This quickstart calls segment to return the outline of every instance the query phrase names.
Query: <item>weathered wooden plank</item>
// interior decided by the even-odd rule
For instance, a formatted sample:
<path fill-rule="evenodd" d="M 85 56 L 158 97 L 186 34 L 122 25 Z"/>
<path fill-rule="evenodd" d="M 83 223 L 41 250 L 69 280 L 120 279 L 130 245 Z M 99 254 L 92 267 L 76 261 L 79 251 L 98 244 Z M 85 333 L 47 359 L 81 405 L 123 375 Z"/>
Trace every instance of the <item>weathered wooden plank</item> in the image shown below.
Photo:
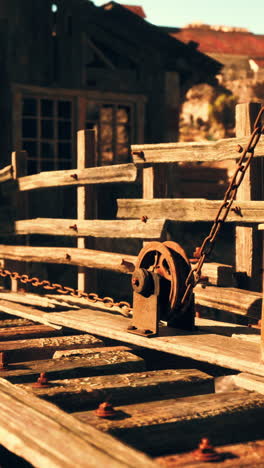
<path fill-rule="evenodd" d="M 13 383 L 31 382 L 36 380 L 41 372 L 46 372 L 50 380 L 56 379 L 67 378 L 86 377 L 104 374 L 135 372 L 145 371 L 145 365 L 143 359 L 126 351 L 121 351 L 118 349 L 114 351 L 104 352 L 102 347 L 102 350 L 97 349 L 94 353 L 89 353 L 84 356 L 71 356 L 58 359 L 52 359 L 37 361 L 29 361 L 23 362 L 18 365 L 15 363 L 10 363 L 7 370 L 0 370 L 0 376 L 6 378 Z"/>
<path fill-rule="evenodd" d="M 56 330 L 60 330 L 62 328 L 49 322 L 49 314 L 33 308 L 27 306 L 19 305 L 0 299 L 0 311 L 4 312 L 8 314 L 17 316 L 38 322 L 53 328 Z"/>
<path fill-rule="evenodd" d="M 88 236 L 100 238 L 127 238 L 158 239 L 162 237 L 166 228 L 166 220 L 162 219 L 153 219 L 145 223 L 140 220 L 87 220 L 35 218 L 37 219 L 23 220 L 17 221 L 11 226 L 6 225 L 2 227 L 2 232 L 10 233 L 9 229 L 17 235 L 40 234 L 61 236 L 70 236 L 77 237 Z"/>
<path fill-rule="evenodd" d="M 203 395 L 143 403 L 118 406 L 115 408 L 120 411 L 120 418 L 115 420 L 103 420 L 97 417 L 94 411 L 79 412 L 73 414 L 81 421 L 92 425 L 98 429 L 114 435 L 123 441 L 152 455 L 156 455 L 170 451 L 178 447 L 183 451 L 194 448 L 198 440 L 206 434 L 213 434 L 215 443 L 220 444 L 248 440 L 249 436 L 259 437 L 263 436 L 264 397 L 256 393 L 239 390 L 232 392 Z M 244 428 L 241 432 L 241 424 Z M 196 435 L 190 438 L 190 434 Z"/>
<path fill-rule="evenodd" d="M 191 451 L 183 453 L 179 453 L 156 458 L 156 460 L 162 467 L 171 468 L 206 468 L 215 465 L 220 468 L 262 468 L 263 464 L 264 450 L 264 440 L 255 440 L 253 441 L 247 442 L 240 444 L 231 444 L 214 447 L 217 452 L 222 456 L 221 460 L 216 463 L 211 463 L 200 461 L 196 458 L 194 453 Z M 209 437 L 213 443 L 213 434 Z M 198 447 L 199 441 L 197 441 L 197 449 Z"/>
<path fill-rule="evenodd" d="M 88 349 L 96 347 L 103 346 L 103 341 L 89 334 L 80 335 L 62 336 L 40 338 L 32 339 L 21 339 L 21 337 L 16 341 L 6 341 L 1 343 L 0 350 L 6 352 L 7 362 L 15 362 L 32 361 L 38 359 L 51 359 L 56 351 L 63 350 L 66 352 L 73 349 L 75 350 Z"/>
<path fill-rule="evenodd" d="M 30 338 L 38 338 L 48 336 L 53 336 L 58 334 L 57 330 L 49 326 L 45 325 L 26 325 L 28 326 L 2 327 L 0 329 L 0 342 L 11 340 L 16 340 Z"/>
<path fill-rule="evenodd" d="M 51 297 L 49 298 L 45 297 L 35 294 L 27 293 L 19 291 L 20 292 L 0 291 L 0 299 L 8 300 L 9 301 L 33 306 L 37 306 L 42 307 L 46 309 L 51 308 L 49 309 L 54 309 L 58 307 L 67 307 L 67 303 L 60 302 L 55 299 Z"/>
<path fill-rule="evenodd" d="M 248 142 L 248 137 L 241 137 L 237 138 L 221 139 L 215 142 L 186 142 L 136 145 L 132 145 L 133 162 L 137 165 L 156 164 L 164 163 L 187 162 L 196 162 L 219 161 L 234 159 L 238 158 L 237 146 L 238 144 L 244 147 Z M 259 142 L 255 153 L 255 157 L 260 157 L 264 156 L 264 140 L 262 137 Z"/>
<path fill-rule="evenodd" d="M 83 169 L 78 169 L 55 171 L 43 172 L 29 176 L 21 177 L 17 180 L 19 191 L 27 191 L 37 189 L 41 189 L 53 187 L 72 186 L 78 186 L 92 184 L 123 183 L 128 183 L 136 181 L 137 175 L 137 170 L 134 164 L 129 164 L 111 165 L 107 166 L 95 167 Z"/>
<path fill-rule="evenodd" d="M 262 287 L 262 279 L 260 274 L 262 261 L 261 257 L 263 249 L 261 234 L 255 229 L 249 226 L 245 227 L 237 226 L 235 230 L 236 243 L 235 258 L 235 264 L 236 272 L 239 273 L 242 280 L 238 286 L 256 291 L 261 291 Z M 238 189 L 236 196 L 236 204 L 240 206 L 240 201 L 259 200 L 264 200 L 263 183 L 264 174 L 263 171 L 263 160 L 253 158 L 242 183 Z M 261 103 L 244 103 L 236 105 L 236 135 L 239 137 L 249 137 L 254 128 L 255 120 L 261 108 Z"/>
<path fill-rule="evenodd" d="M 258 227 L 259 230 L 264 230 L 264 224 L 259 224 Z"/>
<path fill-rule="evenodd" d="M 151 221 L 151 218 L 161 218 L 170 220 L 190 222 L 205 221 L 213 221 L 222 202 L 219 200 L 193 199 L 155 199 L 151 200 L 135 199 L 118 199 L 118 207 L 117 218 L 135 218 L 140 219 L 143 215 L 149 218 L 146 225 Z M 231 210 L 225 222 L 248 223 L 259 223 L 263 221 L 264 205 L 264 201 L 239 201 L 233 205 L 240 208 L 239 214 Z"/>
<path fill-rule="evenodd" d="M 71 468 L 75 466 L 79 468 L 94 468 L 111 466 L 111 468 L 131 468 L 136 466 L 140 468 L 155 468 L 156 464 L 146 456 L 124 445 L 110 436 L 82 423 L 50 403 L 45 402 L 22 389 L 14 386 L 1 378 L 0 383 L 0 441 L 7 449 L 24 458 L 36 467 L 41 468 Z"/>
<path fill-rule="evenodd" d="M 234 276 L 235 270 L 231 265 L 227 265 L 214 262 L 208 263 L 203 264 L 202 271 L 202 276 L 208 277 L 208 282 L 213 285 L 220 286 L 227 286 L 231 287 L 236 285 L 235 277 Z"/>
<path fill-rule="evenodd" d="M 106 252 L 94 250 L 60 247 L 41 247 L 0 245 L 0 257 L 7 259 L 29 262 L 35 262 L 56 263 L 72 265 L 80 265 L 89 268 L 96 268 L 106 270 L 110 270 L 129 274 L 134 271 L 134 265 L 136 257 L 131 255 Z"/>
<path fill-rule="evenodd" d="M 141 336 L 132 334 L 127 332 L 127 327 L 131 324 L 130 319 L 118 315 L 108 314 L 97 310 L 93 310 L 88 306 L 85 310 L 61 312 L 59 313 L 51 312 L 48 314 L 52 323 L 60 324 L 64 326 L 115 339 L 123 342 L 132 344 L 169 353 L 215 364 L 220 366 L 260 375 L 264 375 L 264 365 L 260 360 L 260 349 L 257 344 L 245 342 L 241 340 L 235 340 L 231 338 L 214 334 L 208 332 L 208 326 L 199 326 L 199 319 L 195 320 L 199 328 L 199 332 L 185 332 L 167 327 L 160 328 L 160 336 L 149 339 Z"/>
<path fill-rule="evenodd" d="M 235 375 L 232 377 L 233 381 L 237 386 L 250 391 L 254 391 L 264 395 L 264 379 L 261 377 L 250 374 L 245 373 L 242 373 Z"/>
<path fill-rule="evenodd" d="M 9 165 L 0 170 L 0 183 L 13 179 L 13 169 L 12 165 Z"/>
<path fill-rule="evenodd" d="M 23 384 L 23 387 L 41 397 L 58 405 L 59 407 L 69 411 L 76 411 L 93 408 L 106 399 L 110 398 L 112 404 L 116 405 L 155 400 L 182 397 L 197 394 L 213 393 L 214 389 L 213 377 L 194 369 L 178 370 L 171 369 L 161 370 L 149 371 L 141 373 L 135 373 L 115 375 L 104 375 L 79 379 L 63 380 L 52 381 L 53 385 L 51 388 L 35 389 L 29 384 Z"/>
<path fill-rule="evenodd" d="M 229 312 L 240 315 L 243 315 L 257 319 L 260 319 L 261 315 L 262 297 L 261 293 L 254 292 L 235 288 L 210 286 L 205 287 L 198 284 L 195 289 L 195 302 L 199 305 Z"/>

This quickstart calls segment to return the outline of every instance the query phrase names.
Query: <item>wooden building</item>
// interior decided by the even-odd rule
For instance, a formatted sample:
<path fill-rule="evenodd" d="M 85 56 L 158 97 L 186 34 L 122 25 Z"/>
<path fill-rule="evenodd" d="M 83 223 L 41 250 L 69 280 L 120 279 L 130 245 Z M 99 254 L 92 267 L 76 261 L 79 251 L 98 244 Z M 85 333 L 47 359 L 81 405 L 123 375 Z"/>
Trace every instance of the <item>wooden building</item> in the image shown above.
<path fill-rule="evenodd" d="M 2 119 L 0 137 L 1 167 L 10 162 L 10 151 L 24 149 L 28 152 L 27 173 L 31 174 L 42 171 L 76 167 L 76 130 L 96 127 L 98 132 L 98 165 L 127 162 L 129 158 L 129 145 L 134 143 L 173 141 L 177 140 L 179 107 L 183 96 L 193 84 L 201 82 L 212 82 L 220 67 L 219 63 L 187 45 L 169 36 L 131 11 L 112 1 L 98 8 L 91 1 L 75 0 L 22 0 L 2 0 L 0 7 L 0 27 L 1 91 L 0 108 Z"/>

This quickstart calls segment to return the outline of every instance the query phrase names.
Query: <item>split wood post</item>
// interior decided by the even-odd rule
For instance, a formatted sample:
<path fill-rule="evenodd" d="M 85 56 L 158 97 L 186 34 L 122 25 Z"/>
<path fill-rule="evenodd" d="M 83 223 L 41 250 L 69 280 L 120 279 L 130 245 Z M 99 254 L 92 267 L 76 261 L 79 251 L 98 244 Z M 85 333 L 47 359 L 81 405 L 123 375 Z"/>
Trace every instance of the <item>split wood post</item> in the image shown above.
<path fill-rule="evenodd" d="M 96 134 L 95 130 L 79 130 L 77 133 L 77 169 L 81 170 L 90 167 L 95 166 L 96 158 Z M 96 217 L 97 205 L 97 201 L 96 188 L 92 186 L 81 186 L 77 188 L 77 220 L 83 220 Z M 90 292 L 90 289 L 95 287 L 96 283 L 95 271 L 88 275 L 86 267 L 78 267 L 78 289 L 84 291 Z M 93 240 L 89 238 L 89 240 L 84 237 L 79 237 L 77 240 L 77 248 L 93 248 Z"/>
<path fill-rule="evenodd" d="M 19 177 L 23 177 L 27 175 L 27 151 L 16 151 L 11 153 L 11 163 L 13 174 L 13 179 L 18 179 Z M 20 193 L 19 191 L 14 194 L 14 198 L 11 202 L 15 204 L 15 219 L 26 219 L 28 216 L 28 197 L 26 193 Z M 26 273 L 27 264 L 24 262 L 18 262 L 9 260 L 6 262 L 5 260 L 5 267 L 13 271 L 17 271 L 20 273 Z M 17 293 L 19 281 L 11 278 L 11 290 Z M 25 241 L 27 246 L 29 242 L 29 236 L 26 236 Z"/>
<path fill-rule="evenodd" d="M 236 270 L 238 277 L 239 287 L 256 291 L 261 291 L 262 284 L 261 273 L 262 241 L 260 233 L 254 227 L 244 227 L 236 226 Z M 262 195 L 261 190 L 263 182 L 262 162 L 260 158 L 253 159 L 242 183 L 238 190 L 236 200 L 238 204 L 240 200 L 261 200 Z M 236 137 L 242 137 L 248 136 L 251 134 L 256 117 L 261 107 L 260 103 L 247 103 L 236 105 Z"/>

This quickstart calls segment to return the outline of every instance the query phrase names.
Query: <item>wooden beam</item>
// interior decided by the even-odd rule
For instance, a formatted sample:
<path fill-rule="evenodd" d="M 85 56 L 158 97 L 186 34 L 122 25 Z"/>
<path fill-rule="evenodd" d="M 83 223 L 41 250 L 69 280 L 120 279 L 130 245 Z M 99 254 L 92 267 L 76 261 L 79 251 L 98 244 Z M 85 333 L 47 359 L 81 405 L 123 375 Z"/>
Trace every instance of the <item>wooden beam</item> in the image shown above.
<path fill-rule="evenodd" d="M 162 199 L 145 200 L 141 199 L 118 199 L 118 207 L 117 218 L 130 218 L 139 219 L 143 216 L 148 216 L 149 220 L 152 218 L 164 218 L 170 220 L 189 222 L 208 221 L 212 221 L 215 217 L 218 210 L 222 202 L 219 200 L 193 199 Z M 239 212 L 230 211 L 228 216 L 226 222 L 235 222 L 240 224 L 249 223 L 260 223 L 263 221 L 264 205 L 264 201 L 238 201 L 234 203 L 234 207 L 238 206 L 240 208 Z"/>
<path fill-rule="evenodd" d="M 136 257 L 130 255 L 84 249 L 61 247 L 42 247 L 20 246 L 0 245 L 0 258 L 29 262 L 36 262 L 55 263 L 72 265 L 83 266 L 87 268 L 109 270 L 129 274 L 134 271 L 134 265 Z"/>
<path fill-rule="evenodd" d="M 239 373 L 241 374 L 234 375 L 232 379 L 235 384 L 236 385 L 241 388 L 251 391 L 257 392 L 264 395 L 264 381 L 263 377 L 255 376 L 250 374 L 244 373 Z"/>
<path fill-rule="evenodd" d="M 237 159 L 238 157 L 237 146 L 238 144 L 244 147 L 248 142 L 248 137 L 241 137 L 237 138 L 222 139 L 215 142 L 188 142 L 136 145 L 132 145 L 131 150 L 132 150 L 133 162 L 138 166 L 150 164 L 157 164 L 181 162 L 196 162 L 219 161 Z M 261 138 L 256 149 L 255 158 L 264 156 L 264 139 Z"/>
<path fill-rule="evenodd" d="M 50 322 L 48 317 L 48 313 L 43 312 L 24 305 L 19 305 L 4 300 L 0 300 L 0 311 L 4 312 L 11 315 L 17 316 L 38 322 L 51 327 L 56 330 L 61 330 L 61 326 L 59 326 Z"/>
<path fill-rule="evenodd" d="M 15 221 L 13 233 L 17 235 L 40 234 L 60 236 L 83 237 L 110 238 L 130 238 L 153 239 L 160 239 L 164 234 L 166 230 L 166 220 L 162 219 L 155 219 L 149 220 L 145 223 L 140 220 L 99 220 L 95 219 L 91 220 L 71 219 L 39 218 L 34 219 Z M 8 229 L 8 225 L 2 227 L 3 230 L 7 229 L 6 233 L 9 234 Z M 85 248 L 82 242 L 79 248 Z"/>
<path fill-rule="evenodd" d="M 11 165 L 9 165 L 0 170 L 0 183 L 5 182 L 9 180 L 13 179 L 13 166 Z"/>
<path fill-rule="evenodd" d="M 241 278 L 238 284 L 239 286 L 256 291 L 261 291 L 262 285 L 261 264 L 262 248 L 263 250 L 261 234 L 254 227 L 246 227 L 236 226 L 236 272 L 239 273 L 238 280 Z M 240 205 L 240 201 L 257 200 L 263 200 L 262 188 L 263 188 L 263 176 L 262 159 L 257 159 L 253 159 L 241 185 L 238 190 L 236 197 L 236 204 Z M 253 130 L 255 120 L 261 107 L 260 103 L 245 103 L 236 106 L 236 133 L 237 137 L 248 137 Z M 258 145 L 255 153 L 259 152 Z"/>
<path fill-rule="evenodd" d="M 87 468 L 87 462 L 91 468 L 112 466 L 110 468 L 131 468 L 132 466 L 140 468 L 154 468 L 159 466 L 145 455 L 126 446 L 112 437 L 97 430 L 90 426 L 80 422 L 51 403 L 45 402 L 17 386 L 11 384 L 4 379 L 0 379 L 0 396 L 1 400 L 0 417 L 0 436 L 1 444 L 11 451 L 25 459 L 37 468 L 71 468 L 75 466 L 82 468 Z M 23 418 L 17 416 L 23 414 Z"/>
<path fill-rule="evenodd" d="M 134 164 L 130 163 L 131 164 L 95 167 L 90 167 L 81 169 L 77 169 L 43 172 L 29 176 L 21 177 L 17 180 L 19 191 L 26 191 L 43 189 L 53 187 L 76 186 L 115 183 L 130 183 L 135 181 L 137 176 L 137 170 Z"/>
<path fill-rule="evenodd" d="M 196 305 L 213 308 L 219 310 L 221 310 L 235 314 L 242 315 L 259 320 L 261 316 L 262 294 L 245 290 L 229 287 L 222 287 L 210 286 L 204 287 L 198 284 L 194 289 Z"/>
<path fill-rule="evenodd" d="M 116 409 L 129 417 L 124 417 L 121 421 L 109 420 L 103 420 L 97 417 L 92 410 L 74 413 L 75 417 L 85 423 L 92 425 L 98 429 L 111 434 L 128 444 L 148 453 L 153 456 L 163 454 L 177 450 L 185 451 L 197 448 L 198 441 L 203 437 L 208 434 L 219 444 L 249 440 L 253 433 L 255 438 L 263 436 L 264 396 L 254 392 L 249 392 L 241 389 L 231 392 L 225 392 L 207 395 L 198 395 L 150 402 L 116 406 Z"/>

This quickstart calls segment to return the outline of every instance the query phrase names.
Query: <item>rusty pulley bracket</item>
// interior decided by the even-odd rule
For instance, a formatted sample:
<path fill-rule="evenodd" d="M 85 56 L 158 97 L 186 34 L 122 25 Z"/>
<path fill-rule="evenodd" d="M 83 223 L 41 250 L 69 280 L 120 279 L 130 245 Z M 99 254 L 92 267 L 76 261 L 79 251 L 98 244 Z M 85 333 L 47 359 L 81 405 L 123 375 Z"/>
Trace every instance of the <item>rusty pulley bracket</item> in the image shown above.
<path fill-rule="evenodd" d="M 192 330 L 194 327 L 194 302 L 192 299 L 186 308 L 182 306 L 181 300 L 185 290 L 185 283 L 191 269 L 188 258 L 180 245 L 175 242 L 168 241 L 163 243 L 159 242 L 150 242 L 139 253 L 132 278 L 133 298 L 133 317 L 132 322 L 128 329 L 130 333 L 138 334 L 147 337 L 156 336 L 158 332 L 160 320 L 166 321 L 169 326 L 186 330 Z"/>

